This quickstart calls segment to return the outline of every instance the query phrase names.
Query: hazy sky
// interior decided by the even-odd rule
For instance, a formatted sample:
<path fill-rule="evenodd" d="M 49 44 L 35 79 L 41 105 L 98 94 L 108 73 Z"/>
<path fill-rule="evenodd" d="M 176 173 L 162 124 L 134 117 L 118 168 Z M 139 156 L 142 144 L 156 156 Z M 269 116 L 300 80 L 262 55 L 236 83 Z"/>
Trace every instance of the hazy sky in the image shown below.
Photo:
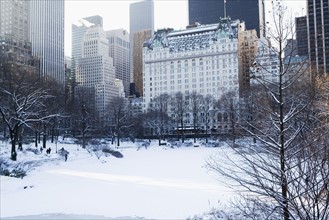
<path fill-rule="evenodd" d="M 95 15 L 99 15 L 103 17 L 103 21 L 104 31 L 120 28 L 125 28 L 129 33 L 129 7 L 130 3 L 137 2 L 136 0 L 65 0 L 65 55 L 71 55 L 71 25 L 76 22 L 81 18 Z M 154 0 L 155 4 L 155 29 L 170 27 L 176 29 L 184 29 L 188 23 L 188 0 Z M 295 11 L 292 16 L 301 16 L 305 14 L 305 10 L 300 9 L 305 8 L 306 0 L 284 0 L 287 6 L 294 9 Z M 266 0 L 267 4 L 271 2 L 271 0 Z M 247 2 L 249 0 L 243 0 Z"/>

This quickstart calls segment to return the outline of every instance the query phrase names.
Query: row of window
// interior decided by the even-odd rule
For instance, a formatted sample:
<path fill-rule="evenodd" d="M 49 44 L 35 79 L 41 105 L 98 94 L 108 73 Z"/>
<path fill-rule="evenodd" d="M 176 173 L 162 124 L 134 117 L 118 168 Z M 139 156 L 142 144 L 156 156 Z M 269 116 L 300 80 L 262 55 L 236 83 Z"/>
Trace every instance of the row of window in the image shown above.
<path fill-rule="evenodd" d="M 237 42 L 235 43 L 222 44 L 220 47 L 219 45 L 213 46 L 210 48 L 212 52 L 230 51 L 236 51 L 237 49 Z M 164 59 L 168 57 L 172 57 L 172 54 L 170 54 L 166 52 L 156 52 L 158 51 L 151 53 L 153 52 L 148 53 L 145 58 L 150 59 L 148 60 Z"/>

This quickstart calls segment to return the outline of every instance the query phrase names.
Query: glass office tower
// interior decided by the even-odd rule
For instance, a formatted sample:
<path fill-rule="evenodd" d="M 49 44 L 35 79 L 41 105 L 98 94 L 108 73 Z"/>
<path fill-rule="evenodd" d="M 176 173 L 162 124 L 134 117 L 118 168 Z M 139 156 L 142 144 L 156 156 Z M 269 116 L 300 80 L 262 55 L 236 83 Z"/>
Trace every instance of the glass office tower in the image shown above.
<path fill-rule="evenodd" d="M 196 22 L 203 24 L 208 24 L 219 23 L 220 17 L 224 18 L 224 2 L 226 2 L 226 15 L 230 17 L 234 20 L 237 19 L 245 21 L 246 27 L 248 29 L 256 29 L 257 33 L 259 37 L 265 36 L 265 6 L 264 0 L 206 0 L 188 0 L 188 4 L 189 24 L 193 24 Z"/>
<path fill-rule="evenodd" d="M 309 56 L 311 63 L 312 71 L 316 71 L 316 74 L 322 75 L 329 72 L 329 0 L 308 0 L 308 6 L 307 4 L 308 14 L 308 24 L 309 52 Z"/>
<path fill-rule="evenodd" d="M 65 83 L 64 47 L 64 0 L 30 0 L 30 40 L 32 44 L 32 54 L 40 59 L 40 75 L 46 79 L 55 79 L 58 83 L 64 87 Z"/>

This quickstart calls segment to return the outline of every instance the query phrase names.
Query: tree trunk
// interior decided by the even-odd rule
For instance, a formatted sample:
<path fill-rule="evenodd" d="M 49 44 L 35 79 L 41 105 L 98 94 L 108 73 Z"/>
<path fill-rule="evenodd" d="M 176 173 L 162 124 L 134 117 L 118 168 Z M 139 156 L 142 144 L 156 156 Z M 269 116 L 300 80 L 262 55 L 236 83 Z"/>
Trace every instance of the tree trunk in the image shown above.
<path fill-rule="evenodd" d="M 285 220 L 289 220 L 290 214 L 289 215 L 288 194 L 288 184 L 286 174 L 286 170 L 285 157 L 286 159 L 285 150 L 285 132 L 284 119 L 285 115 L 284 115 L 283 84 L 283 70 L 282 51 L 282 43 L 283 42 L 279 41 L 279 66 L 280 70 L 279 79 L 279 107 L 280 115 L 279 119 L 280 123 L 280 160 L 281 182 L 281 190 L 283 201 L 283 216 Z"/>
<path fill-rule="evenodd" d="M 38 145 L 38 132 L 36 129 L 35 134 L 35 146 L 37 149 Z"/>
<path fill-rule="evenodd" d="M 10 130 L 11 147 L 11 157 L 10 159 L 14 161 L 18 160 L 17 159 L 16 145 L 17 137 L 17 129 L 15 128 L 12 130 Z"/>
<path fill-rule="evenodd" d="M 46 142 L 47 136 L 46 131 L 47 133 L 46 129 L 46 125 L 44 125 L 43 138 L 43 147 L 45 150 L 46 146 Z"/>
<path fill-rule="evenodd" d="M 44 131 L 43 136 L 43 148 L 46 148 L 46 133 Z"/>
<path fill-rule="evenodd" d="M 197 133 L 196 129 L 196 125 L 194 123 L 194 143 L 196 143 L 196 131 Z"/>
<path fill-rule="evenodd" d="M 7 126 L 4 122 L 4 132 L 3 130 L 4 137 L 4 141 L 8 140 L 7 139 Z"/>
<path fill-rule="evenodd" d="M 183 121 L 181 121 L 181 128 L 182 136 L 181 134 L 182 142 L 183 144 L 184 142 L 184 132 L 183 125 Z"/>
<path fill-rule="evenodd" d="M 12 144 L 11 151 L 11 160 L 16 161 L 17 159 L 16 147 L 15 149 L 16 142 L 14 138 L 12 141 L 11 139 L 11 146 Z"/>
<path fill-rule="evenodd" d="M 207 129 L 207 123 L 206 126 L 205 133 L 206 143 L 208 143 L 208 135 L 207 132 L 208 134 Z"/>
<path fill-rule="evenodd" d="M 117 132 L 117 147 L 121 146 L 120 145 L 120 132 Z"/>
<path fill-rule="evenodd" d="M 52 129 L 51 142 L 52 143 L 54 143 L 55 129 L 55 125 L 53 125 Z"/>

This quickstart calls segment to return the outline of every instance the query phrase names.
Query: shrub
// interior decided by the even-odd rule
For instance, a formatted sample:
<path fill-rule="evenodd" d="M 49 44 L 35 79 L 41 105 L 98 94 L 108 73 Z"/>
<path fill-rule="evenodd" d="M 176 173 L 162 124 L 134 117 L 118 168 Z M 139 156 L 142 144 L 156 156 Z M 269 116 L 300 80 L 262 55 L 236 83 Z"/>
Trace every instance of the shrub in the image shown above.
<path fill-rule="evenodd" d="M 12 163 L 9 161 L 3 158 L 0 158 L 0 175 L 13 177 L 18 178 L 22 178 L 26 176 L 27 174 L 27 170 L 31 169 L 30 168 L 29 164 L 22 164 Z"/>
<path fill-rule="evenodd" d="M 109 154 L 117 158 L 123 158 L 123 154 L 121 152 L 113 150 L 109 148 L 104 148 L 103 150 L 102 148 L 102 153 L 103 151 L 106 155 Z"/>

